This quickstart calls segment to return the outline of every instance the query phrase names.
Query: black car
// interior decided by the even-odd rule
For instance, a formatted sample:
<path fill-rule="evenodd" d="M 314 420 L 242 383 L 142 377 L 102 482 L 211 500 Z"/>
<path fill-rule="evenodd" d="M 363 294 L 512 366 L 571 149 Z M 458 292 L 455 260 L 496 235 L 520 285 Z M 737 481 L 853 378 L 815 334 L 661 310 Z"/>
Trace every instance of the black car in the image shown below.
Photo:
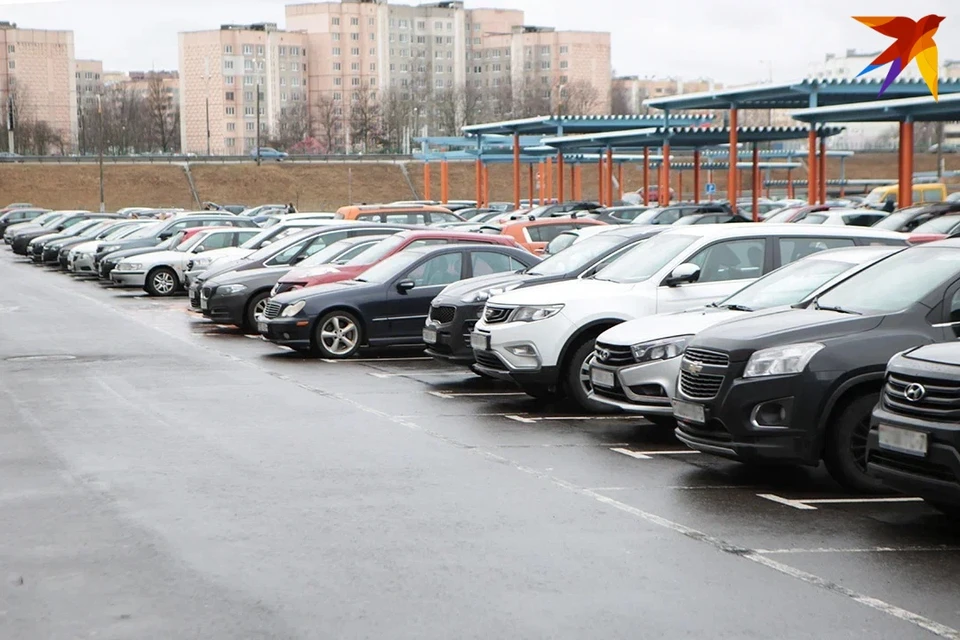
<path fill-rule="evenodd" d="M 639 215 L 652 208 L 651 206 L 635 205 L 625 205 L 623 206 L 607 207 L 593 211 L 589 216 L 593 219 L 609 224 L 629 224 Z"/>
<path fill-rule="evenodd" d="M 564 203 L 548 204 L 534 207 L 528 211 L 517 212 L 509 216 L 509 220 L 549 218 L 558 217 L 566 217 L 576 213 L 591 213 L 599 210 L 603 208 L 599 203 L 591 201 L 573 201 Z"/>
<path fill-rule="evenodd" d="M 486 302 L 490 297 L 519 288 L 590 276 L 630 248 L 665 229 L 655 229 L 627 226 L 618 226 L 581 241 L 531 267 L 525 271 L 472 278 L 453 284 L 446 288 L 433 300 L 424 332 L 424 341 L 428 344 L 427 353 L 437 359 L 469 365 L 474 363 L 474 352 L 470 345 L 470 336 L 483 311 Z"/>
<path fill-rule="evenodd" d="M 476 271 L 503 272 L 515 270 L 517 265 L 530 266 L 539 260 L 524 249 L 497 245 L 464 245 L 458 244 L 413 248 L 396 254 L 365 271 L 360 278 L 339 283 L 317 286 L 281 294 L 269 300 L 257 331 L 271 342 L 303 352 L 315 352 L 323 357 L 339 359 L 351 357 L 363 346 L 417 345 L 423 343 L 423 327 L 433 299 L 445 286 L 473 275 Z"/>
<path fill-rule="evenodd" d="M 95 229 L 89 229 L 76 237 L 65 239 L 47 244 L 44 249 L 44 263 L 49 264 L 57 264 L 63 269 L 67 269 L 69 253 L 73 247 L 87 242 L 104 240 L 114 234 L 123 230 L 132 231 L 144 223 L 135 220 L 112 220 Z M 56 258 L 48 260 L 48 251 L 57 250 Z"/>
<path fill-rule="evenodd" d="M 938 508 L 955 514 L 960 513 L 960 345 L 953 343 L 923 346 L 893 356 L 888 365 L 885 384 L 880 402 L 874 410 L 867 446 L 867 470 L 890 488 L 921 497 Z"/>
<path fill-rule="evenodd" d="M 905 208 L 890 214 L 881 219 L 873 225 L 875 227 L 900 232 L 911 232 L 919 226 L 945 214 L 960 212 L 960 202 L 946 202 L 944 203 L 927 204 Z"/>
<path fill-rule="evenodd" d="M 329 246 L 344 239 L 365 236 L 382 236 L 417 227 L 403 225 L 372 223 L 340 222 L 307 229 L 289 235 L 248 255 L 207 270 L 191 282 L 188 292 L 191 308 L 196 311 L 204 312 L 210 308 L 204 305 L 204 293 L 209 298 L 215 292 L 205 284 L 210 280 L 226 273 L 241 273 L 252 270 L 281 267 L 287 269 L 295 266 Z"/>
<path fill-rule="evenodd" d="M 234 325 L 250 331 L 256 329 L 256 317 L 263 313 L 271 291 L 281 277 L 289 272 L 291 264 L 228 272 L 205 281 L 201 293 L 202 314 L 216 323 Z M 310 257 L 311 265 L 332 265 L 341 264 L 377 243 L 386 236 L 380 235 L 370 235 L 344 239 L 328 245 Z"/>
<path fill-rule="evenodd" d="M 866 472 L 866 452 L 871 412 L 880 397 L 887 362 L 894 354 L 924 344 L 958 340 L 960 328 L 960 239 L 915 246 L 880 261 L 810 301 L 805 308 L 763 313 L 717 325 L 694 336 L 682 357 L 674 415 L 678 421 L 677 436 L 694 449 L 748 462 L 778 462 L 817 465 L 822 458 L 832 476 L 848 488 L 866 491 L 880 489 L 880 483 Z"/>
<path fill-rule="evenodd" d="M 36 208 L 17 208 L 8 211 L 0 216 L 0 237 L 4 234 L 8 227 L 17 224 L 32 222 L 42 215 L 50 211 L 46 209 Z"/>
<path fill-rule="evenodd" d="M 31 225 L 12 234 L 11 247 L 14 252 L 19 255 L 27 255 L 27 245 L 34 239 L 45 235 L 58 234 L 87 219 L 93 214 L 87 212 L 70 211 L 72 212 L 60 212 L 64 214 L 58 219 L 51 219 L 48 224 L 35 227 Z"/>
<path fill-rule="evenodd" d="M 734 212 L 726 203 L 686 203 L 648 209 L 637 216 L 632 220 L 632 224 L 651 225 L 672 225 L 684 217 L 699 214 L 730 214 Z"/>
<path fill-rule="evenodd" d="M 116 222 L 116 218 L 108 219 L 96 217 L 75 225 L 61 234 L 57 234 L 53 236 L 42 236 L 33 240 L 28 246 L 31 250 L 30 257 L 32 261 L 42 264 L 59 264 L 59 248 L 64 243 L 80 240 L 89 240 L 97 236 L 99 232 Z"/>

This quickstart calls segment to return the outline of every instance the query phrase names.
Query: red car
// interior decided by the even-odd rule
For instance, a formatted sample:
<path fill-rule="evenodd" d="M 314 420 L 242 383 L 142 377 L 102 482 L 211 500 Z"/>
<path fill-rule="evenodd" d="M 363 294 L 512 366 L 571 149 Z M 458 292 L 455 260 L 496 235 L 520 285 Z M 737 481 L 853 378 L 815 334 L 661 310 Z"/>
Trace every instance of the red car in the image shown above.
<path fill-rule="evenodd" d="M 358 276 L 375 264 L 407 248 L 429 245 L 454 243 L 503 245 L 523 248 L 513 238 L 504 235 L 464 232 L 456 232 L 440 229 L 436 230 L 414 230 L 397 233 L 374 245 L 345 264 L 336 266 L 326 265 L 313 267 L 303 266 L 293 269 L 280 279 L 272 291 L 270 296 L 307 287 L 350 280 Z"/>

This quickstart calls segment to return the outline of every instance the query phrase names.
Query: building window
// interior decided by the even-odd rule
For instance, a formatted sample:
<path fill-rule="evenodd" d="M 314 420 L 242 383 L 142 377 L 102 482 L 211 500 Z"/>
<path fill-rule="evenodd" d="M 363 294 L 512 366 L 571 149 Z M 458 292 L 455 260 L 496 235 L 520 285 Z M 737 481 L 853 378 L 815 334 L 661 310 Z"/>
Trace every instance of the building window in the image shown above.
<path fill-rule="evenodd" d="M 281 102 L 286 102 L 287 100 L 287 93 L 283 92 L 281 94 Z"/>
<path fill-rule="evenodd" d="M 370 33 L 369 36 L 369 40 L 371 41 L 375 41 L 375 35 L 374 33 Z"/>
<path fill-rule="evenodd" d="M 338 47 L 334 47 L 332 50 L 332 55 L 335 56 L 340 56 L 341 54 L 341 49 Z"/>
<path fill-rule="evenodd" d="M 369 55 L 374 56 L 376 55 L 376 48 L 372 47 L 369 50 Z"/>
<path fill-rule="evenodd" d="M 376 63 L 370 63 L 369 68 L 371 73 L 372 72 L 376 72 Z"/>
<path fill-rule="evenodd" d="M 551 68 L 551 64 L 550 61 L 542 61 L 541 64 L 541 69 L 545 70 L 549 70 Z"/>
<path fill-rule="evenodd" d="M 409 36 L 406 34 L 400 34 L 397 40 L 401 43 L 405 43 L 409 41 Z"/>
<path fill-rule="evenodd" d="M 355 32 L 350 34 L 351 37 L 351 41 L 359 41 L 360 39 L 360 34 Z"/>
<path fill-rule="evenodd" d="M 285 46 L 280 46 L 278 49 L 279 56 L 286 56 L 287 51 L 287 47 Z"/>
<path fill-rule="evenodd" d="M 228 44 L 224 46 L 224 53 L 229 55 L 234 53 L 233 52 L 233 46 Z"/>
<path fill-rule="evenodd" d="M 235 131 L 235 123 L 233 122 L 229 122 L 227 123 L 226 124 L 226 130 L 229 131 Z"/>
<path fill-rule="evenodd" d="M 564 75 L 563 75 L 561 77 L 560 75 L 560 80 L 561 84 L 565 84 L 567 83 L 569 79 L 568 76 Z"/>
<path fill-rule="evenodd" d="M 263 45 L 258 45 L 257 48 L 257 55 L 259 56 L 263 56 L 265 52 L 264 47 Z"/>
<path fill-rule="evenodd" d="M 419 44 L 425 44 L 426 40 L 425 36 L 417 36 L 416 39 L 416 43 Z"/>
<path fill-rule="evenodd" d="M 453 43 L 453 37 L 451 36 L 447 36 L 446 39 L 446 44 L 448 45 L 452 45 Z"/>
<path fill-rule="evenodd" d="M 473 44 L 476 45 L 480 45 L 481 43 L 481 38 L 477 37 L 473 39 Z"/>
<path fill-rule="evenodd" d="M 351 71 L 359 71 L 360 69 L 360 63 L 358 62 L 354 62 L 352 63 L 351 64 Z"/>
<path fill-rule="evenodd" d="M 295 87 L 299 87 L 300 85 L 300 78 L 298 77 L 293 77 L 295 78 L 291 78 L 291 86 Z"/>
<path fill-rule="evenodd" d="M 341 86 L 342 82 L 342 78 L 338 77 L 335 77 L 334 80 L 334 84 L 337 86 Z"/>
<path fill-rule="evenodd" d="M 252 71 L 254 68 L 253 61 L 249 60 L 244 60 L 244 69 L 247 71 Z"/>
<path fill-rule="evenodd" d="M 233 91 L 227 91 L 229 92 L 225 92 L 225 100 L 228 101 L 234 101 L 235 99 L 235 95 Z"/>
<path fill-rule="evenodd" d="M 244 108 L 244 115 L 247 116 L 253 116 L 255 115 L 253 106 L 248 106 Z"/>
<path fill-rule="evenodd" d="M 333 65 L 333 70 L 336 71 L 340 71 L 342 68 L 342 64 L 339 62 L 334 62 Z"/>
<path fill-rule="evenodd" d="M 350 26 L 355 26 L 359 25 L 359 18 L 357 17 L 351 17 L 350 22 Z"/>
<path fill-rule="evenodd" d="M 434 31 L 438 31 L 442 30 L 443 26 L 443 22 L 437 21 L 434 24 Z"/>
<path fill-rule="evenodd" d="M 236 139 L 231 137 L 232 138 L 225 138 L 224 142 L 226 147 L 235 147 L 236 145 Z"/>
<path fill-rule="evenodd" d="M 257 61 L 256 66 L 257 70 L 262 71 L 264 70 L 264 63 L 261 59 L 261 61 Z"/>
<path fill-rule="evenodd" d="M 442 79 L 436 79 L 435 83 L 435 87 L 438 88 L 443 88 L 443 86 L 444 84 Z"/>
<path fill-rule="evenodd" d="M 396 71 L 396 67 L 395 63 L 390 63 L 389 68 L 389 69 L 391 72 L 395 72 Z M 375 65 L 370 65 L 373 66 Z"/>
<path fill-rule="evenodd" d="M 426 21 L 417 21 L 416 26 L 417 30 L 425 30 L 426 28 Z"/>
<path fill-rule="evenodd" d="M 8 63 L 8 68 L 12 70 L 16 68 L 16 64 L 14 60 L 10 60 Z"/>
<path fill-rule="evenodd" d="M 550 90 L 546 90 L 542 92 L 542 97 L 546 99 L 548 99 L 551 97 L 551 93 Z"/>
<path fill-rule="evenodd" d="M 252 55 L 253 53 L 253 46 L 251 45 L 243 45 L 243 46 L 242 50 L 244 55 Z"/>
<path fill-rule="evenodd" d="M 243 84 L 246 86 L 251 86 L 254 84 L 253 80 L 254 80 L 253 76 L 244 76 L 244 80 Z"/>
<path fill-rule="evenodd" d="M 332 35 L 332 39 L 335 43 L 336 42 L 340 41 L 340 33 L 333 33 Z"/>
<path fill-rule="evenodd" d="M 253 122 L 247 122 L 246 125 L 246 130 L 249 131 L 254 131 L 255 129 L 255 123 Z"/>
<path fill-rule="evenodd" d="M 560 62 L 560 68 L 563 69 L 567 69 L 568 67 L 568 61 L 564 60 Z"/>
<path fill-rule="evenodd" d="M 280 62 L 279 65 L 279 69 L 281 72 L 286 71 L 286 63 L 282 62 Z"/>
<path fill-rule="evenodd" d="M 351 55 L 354 56 L 359 56 L 360 54 L 360 49 L 358 48 L 351 48 Z"/>
<path fill-rule="evenodd" d="M 284 87 L 282 86 L 286 86 L 286 79 L 282 77 L 281 77 L 279 81 L 279 86 Z"/>
<path fill-rule="evenodd" d="M 247 91 L 245 92 L 244 93 L 244 100 L 249 102 L 254 100 L 254 93 L 251 91 Z"/>
<path fill-rule="evenodd" d="M 550 55 L 550 47 L 548 46 L 542 46 L 540 50 L 541 55 Z"/>
<path fill-rule="evenodd" d="M 351 79 L 351 82 L 352 86 L 359 86 L 360 84 L 360 79 L 356 77 L 355 77 Z"/>
<path fill-rule="evenodd" d="M 400 21 L 399 19 L 399 27 L 403 29 L 409 28 L 409 21 L 405 19 L 401 19 Z"/>
<path fill-rule="evenodd" d="M 481 29 L 481 25 L 479 24 L 475 24 L 473 25 L 473 29 L 475 32 L 479 32 Z"/>
<path fill-rule="evenodd" d="M 438 45 L 442 45 L 444 40 L 445 39 L 441 36 L 436 36 L 435 39 L 435 44 Z"/>
<path fill-rule="evenodd" d="M 373 17 L 369 17 L 371 18 L 368 18 L 368 26 L 375 26 L 375 20 Z"/>
<path fill-rule="evenodd" d="M 377 84 L 377 80 L 374 76 L 369 79 L 369 83 L 371 87 L 378 85 Z"/>
<path fill-rule="evenodd" d="M 342 93 L 338 92 L 334 92 L 333 96 L 333 100 L 336 101 L 341 101 L 342 99 Z"/>
<path fill-rule="evenodd" d="M 234 64 L 232 60 L 226 60 L 228 61 L 224 61 L 224 69 L 234 69 Z"/>
<path fill-rule="evenodd" d="M 225 114 L 227 115 L 231 115 L 231 116 L 235 115 L 236 111 L 235 107 L 231 106 L 229 106 L 225 108 Z"/>
<path fill-rule="evenodd" d="M 332 20 L 332 25 L 337 26 L 341 25 L 340 24 L 340 18 L 338 17 L 333 17 Z"/>

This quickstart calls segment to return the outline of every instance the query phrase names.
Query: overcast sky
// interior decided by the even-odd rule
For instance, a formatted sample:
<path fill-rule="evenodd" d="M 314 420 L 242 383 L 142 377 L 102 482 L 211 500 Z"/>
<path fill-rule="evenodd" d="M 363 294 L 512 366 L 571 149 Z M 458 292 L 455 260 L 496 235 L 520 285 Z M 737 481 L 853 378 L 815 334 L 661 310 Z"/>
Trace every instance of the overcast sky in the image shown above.
<path fill-rule="evenodd" d="M 786 81 L 806 75 L 811 64 L 822 60 L 826 52 L 841 53 L 850 48 L 873 51 L 885 48 L 891 40 L 851 19 L 852 15 L 902 15 L 905 10 L 913 20 L 931 13 L 947 16 L 937 34 L 941 60 L 960 58 L 960 2 L 954 0 L 804 0 L 795 2 L 767 0 L 586 0 L 467 0 L 467 7 L 517 8 L 525 11 L 527 24 L 569 29 L 608 31 L 612 32 L 612 63 L 617 75 L 707 77 L 729 84 L 769 80 Z M 285 0 L 0 0 L 0 20 L 15 21 L 20 27 L 75 30 L 76 57 L 102 59 L 108 70 L 176 69 L 178 31 L 214 29 L 225 23 L 276 22 L 283 27 Z"/>

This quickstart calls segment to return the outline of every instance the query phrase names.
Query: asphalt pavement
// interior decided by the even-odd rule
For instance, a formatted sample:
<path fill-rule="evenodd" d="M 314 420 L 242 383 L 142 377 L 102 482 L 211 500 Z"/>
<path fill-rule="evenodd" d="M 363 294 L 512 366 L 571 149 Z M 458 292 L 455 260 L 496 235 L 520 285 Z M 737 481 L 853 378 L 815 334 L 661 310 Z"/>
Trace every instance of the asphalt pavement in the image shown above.
<path fill-rule="evenodd" d="M 960 524 L 909 497 L 861 498 L 842 493 L 820 469 L 754 469 L 687 450 L 668 433 L 634 417 L 582 415 L 566 404 L 543 405 L 509 388 L 407 351 L 366 354 L 352 362 L 329 362 L 299 356 L 190 314 L 184 298 L 158 300 L 30 265 L 0 249 L 0 639 L 222 639 L 681 638 L 960 639 Z"/>

